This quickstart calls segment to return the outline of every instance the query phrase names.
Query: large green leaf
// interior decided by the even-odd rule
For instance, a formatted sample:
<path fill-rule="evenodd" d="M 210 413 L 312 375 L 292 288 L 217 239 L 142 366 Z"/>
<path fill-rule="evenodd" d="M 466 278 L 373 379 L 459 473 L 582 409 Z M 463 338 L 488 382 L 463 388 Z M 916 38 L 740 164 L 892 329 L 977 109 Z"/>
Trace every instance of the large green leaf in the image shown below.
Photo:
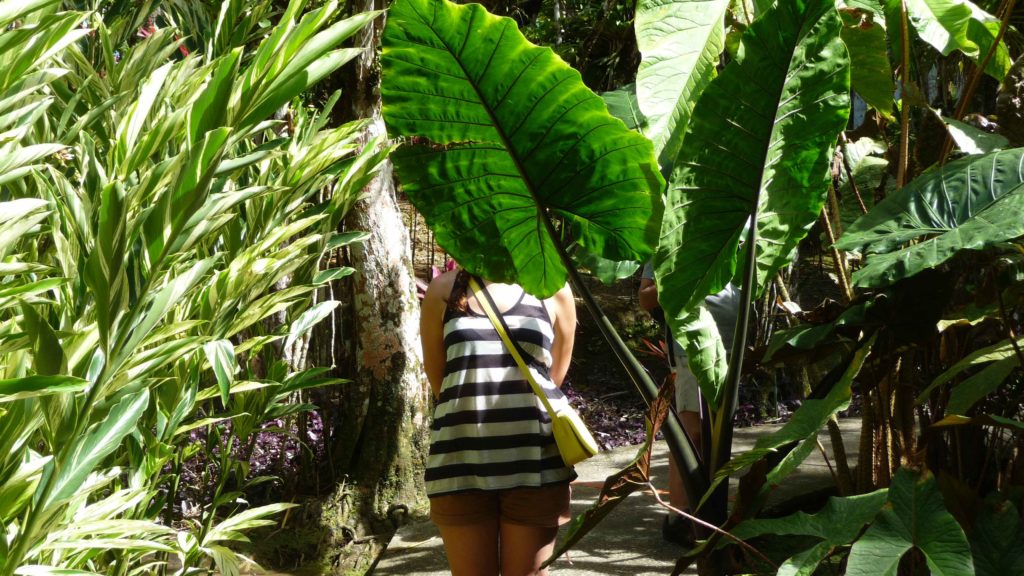
<path fill-rule="evenodd" d="M 1024 526 L 1014 504 L 1007 500 L 1003 500 L 1000 494 L 994 493 L 986 498 L 975 521 L 970 540 L 977 576 L 1006 576 L 1012 574 L 1024 574 Z"/>
<path fill-rule="evenodd" d="M 971 576 L 975 574 L 969 546 L 963 530 L 946 508 L 935 479 L 928 470 L 918 474 L 903 467 L 895 475 L 889 491 L 889 500 L 869 529 L 853 546 L 848 561 L 846 576 L 894 576 L 903 555 L 913 547 L 924 555 L 932 574 L 938 576 Z"/>
<path fill-rule="evenodd" d="M 61 375 L 52 375 L 46 376 L 34 375 L 20 378 L 0 380 L 0 403 L 38 396 L 82 391 L 89 385 L 87 381 L 76 377 Z"/>
<path fill-rule="evenodd" d="M 1015 346 L 1024 346 L 1024 338 L 1020 338 L 1016 342 L 1012 342 L 1008 339 L 1002 340 L 994 344 L 976 350 L 963 357 L 936 378 L 918 397 L 917 401 L 922 402 L 934 388 L 948 382 L 966 370 L 985 364 L 1002 361 L 1015 356 Z"/>
<path fill-rule="evenodd" d="M 633 261 L 613 261 L 601 258 L 590 253 L 585 250 L 576 250 L 571 255 L 578 267 L 588 270 L 593 276 L 606 285 L 613 285 L 623 279 L 633 276 L 640 267 L 640 263 Z"/>
<path fill-rule="evenodd" d="M 835 245 L 844 250 L 860 249 L 872 253 L 865 266 L 853 274 L 854 284 L 863 287 L 882 287 L 941 264 L 963 249 L 979 250 L 1024 234 L 1024 148 L 1016 148 L 981 156 L 971 156 L 946 164 L 919 177 L 895 194 L 888 197 L 850 227 Z M 900 245 L 927 235 L 936 236 L 899 250 Z"/>
<path fill-rule="evenodd" d="M 1000 26 L 999 20 L 968 0 L 905 0 L 908 18 L 922 39 L 947 56 L 954 50 L 959 50 L 979 63 L 984 58 L 995 42 Z M 1001 41 L 986 69 L 986 73 L 1001 81 L 1012 64 L 1005 43 Z"/>
<path fill-rule="evenodd" d="M 859 8 L 850 8 L 841 10 L 843 25 L 841 36 L 849 51 L 851 62 L 851 86 L 865 102 L 891 121 L 895 89 L 886 44 L 886 31 L 881 23 L 874 21 L 874 12 Z"/>
<path fill-rule="evenodd" d="M 1024 181 L 1024 147 L 991 153 L 987 155 L 963 158 L 927 172 L 890 196 L 852 226 L 835 245 L 845 250 L 869 248 L 870 253 L 892 251 L 909 240 L 929 234 L 950 230 Z"/>
<path fill-rule="evenodd" d="M 683 336 L 677 338 L 686 351 L 688 365 L 709 405 L 714 407 L 719 405 L 721 391 L 727 375 L 728 365 L 725 347 L 717 325 L 711 313 L 704 305 L 700 305 L 683 321 L 679 332 Z"/>
<path fill-rule="evenodd" d="M 877 515 L 886 500 L 887 490 L 883 489 L 871 493 L 843 498 L 831 497 L 821 511 L 813 515 L 801 512 L 781 518 L 747 520 L 730 531 L 733 535 L 744 540 L 763 535 L 798 535 L 815 537 L 822 540 L 809 548 L 801 551 L 788 558 L 779 568 L 777 576 L 811 576 L 821 561 L 837 547 L 848 545 L 858 536 L 863 527 Z"/>
<path fill-rule="evenodd" d="M 646 134 L 648 126 L 648 121 L 641 111 L 637 97 L 635 84 L 629 84 L 613 91 L 605 92 L 601 94 L 610 114 L 623 121 L 627 128 Z"/>
<path fill-rule="evenodd" d="M 567 274 L 544 220 L 559 215 L 569 224 L 573 238 L 589 252 L 613 261 L 648 259 L 655 243 L 660 222 L 662 181 L 653 156 L 650 142 L 608 114 L 603 101 L 584 86 L 578 74 L 548 49 L 529 44 L 510 19 L 492 16 L 479 5 L 459 6 L 445 0 L 399 0 L 392 6 L 383 36 L 382 81 L 383 116 L 392 135 L 409 137 L 414 143 L 392 154 L 401 186 L 435 232 L 438 241 L 466 269 L 498 281 L 516 281 L 536 296 L 550 296 L 565 284 Z"/>
<path fill-rule="evenodd" d="M 637 73 L 636 90 L 640 108 L 650 123 L 647 134 L 651 139 L 663 170 L 670 170 L 678 152 L 693 109 L 701 93 L 714 76 L 719 57 L 724 45 L 724 17 L 730 5 L 730 0 L 638 0 L 636 9 L 635 26 L 638 47 L 643 57 Z"/>
<path fill-rule="evenodd" d="M 1015 355 L 994 363 L 964 381 L 953 389 L 947 408 L 947 414 L 965 414 L 973 405 L 998 388 L 1002 383 L 1019 365 L 1018 359 Z"/>
<path fill-rule="evenodd" d="M 816 220 L 826 197 L 832 148 L 839 132 L 846 126 L 849 110 L 849 57 L 839 35 L 841 23 L 832 1 L 814 0 L 807 2 L 781 2 L 757 21 L 746 32 L 737 58 L 708 86 L 697 105 L 671 178 L 661 240 L 655 261 L 660 300 L 675 331 L 684 314 L 732 280 L 739 263 L 738 244 L 751 214 L 757 209 L 757 291 L 780 266 L 787 264 L 794 248 Z"/>
<path fill-rule="evenodd" d="M 953 119 L 941 117 L 942 121 L 946 124 L 947 130 L 959 149 L 967 154 L 979 154 L 990 153 L 1008 147 L 1009 141 L 1002 135 L 985 132 L 968 124 Z"/>

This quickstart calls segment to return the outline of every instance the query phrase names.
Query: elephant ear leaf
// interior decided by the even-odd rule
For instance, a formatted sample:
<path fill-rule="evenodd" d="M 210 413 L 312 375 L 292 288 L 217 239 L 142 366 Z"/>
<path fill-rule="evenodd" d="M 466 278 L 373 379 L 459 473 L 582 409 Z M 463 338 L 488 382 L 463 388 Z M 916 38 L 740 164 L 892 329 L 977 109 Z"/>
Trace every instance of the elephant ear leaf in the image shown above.
<path fill-rule="evenodd" d="M 651 125 L 649 133 L 663 169 L 668 169 L 678 153 L 690 116 L 701 92 L 714 76 L 719 57 L 725 43 L 724 19 L 731 2 L 727 0 L 639 0 L 636 11 L 636 33 L 638 47 L 643 57 L 637 73 L 636 89 L 641 110 L 650 120 Z"/>
<path fill-rule="evenodd" d="M 557 217 L 567 224 L 573 240 L 592 254 L 614 261 L 648 259 L 656 243 L 661 215 L 661 180 L 649 141 L 609 114 L 602 99 L 585 87 L 579 74 L 548 49 L 528 43 L 511 19 L 495 17 L 477 4 L 461 6 L 445 0 L 397 0 L 392 7 L 382 40 L 382 114 L 392 136 L 404 136 L 410 142 L 391 155 L 403 189 L 435 233 L 438 241 L 467 270 L 497 281 L 515 281 L 537 296 L 548 297 L 564 285 L 567 275 L 556 233 L 549 219 Z"/>
<path fill-rule="evenodd" d="M 907 0 L 906 9 L 910 22 L 923 40 L 947 56 L 955 50 L 959 50 L 979 64 L 992 49 L 992 56 L 987 63 L 985 72 L 1001 82 L 1012 63 L 1006 45 L 999 37 L 1000 20 L 986 12 L 976 4 L 966 0 Z M 899 8 L 888 8 L 897 14 Z M 992 48 L 998 38 L 1000 43 Z M 888 6 L 900 6 L 897 2 Z"/>
<path fill-rule="evenodd" d="M 861 287 L 883 287 L 943 263 L 962 249 L 978 250 L 1024 235 L 1024 147 L 963 158 L 926 173 L 883 201 L 849 227 L 836 246 L 844 250 L 863 250 L 869 253 L 866 265 L 854 274 L 854 283 Z M 932 236 L 910 246 L 903 247 L 908 241 Z"/>
<path fill-rule="evenodd" d="M 889 491 L 889 499 L 870 527 L 851 549 L 846 572 L 849 576 L 896 576 L 901 557 L 913 547 L 922 553 L 932 574 L 947 576 L 966 576 L 975 574 L 970 548 L 964 531 L 948 511 L 933 475 L 927 470 L 917 473 L 902 467 L 896 473 Z"/>
<path fill-rule="evenodd" d="M 609 113 L 623 121 L 628 128 L 644 134 L 648 127 L 648 121 L 641 111 L 637 96 L 635 82 L 609 92 L 602 93 L 601 96 L 608 108 Z"/>
<path fill-rule="evenodd" d="M 824 558 L 838 547 L 847 545 L 859 536 L 865 524 L 872 521 L 885 503 L 887 498 L 887 489 L 882 489 L 871 493 L 842 498 L 831 497 L 821 511 L 812 515 L 801 511 L 783 518 L 755 519 L 744 522 L 731 531 L 734 535 L 744 540 L 765 535 L 800 535 L 820 540 L 811 547 L 795 554 L 786 560 L 780 568 L 778 575 L 806 576 L 813 573 Z"/>
<path fill-rule="evenodd" d="M 757 212 L 757 292 L 779 267 L 788 263 L 793 249 L 817 219 L 826 196 L 833 145 L 846 124 L 849 112 L 850 60 L 839 34 L 842 25 L 832 0 L 780 1 L 745 32 L 738 55 L 706 88 L 695 109 L 671 175 L 661 241 L 655 261 L 660 300 L 670 322 L 676 330 L 687 312 L 732 280 L 739 264 L 738 243 L 751 214 Z"/>

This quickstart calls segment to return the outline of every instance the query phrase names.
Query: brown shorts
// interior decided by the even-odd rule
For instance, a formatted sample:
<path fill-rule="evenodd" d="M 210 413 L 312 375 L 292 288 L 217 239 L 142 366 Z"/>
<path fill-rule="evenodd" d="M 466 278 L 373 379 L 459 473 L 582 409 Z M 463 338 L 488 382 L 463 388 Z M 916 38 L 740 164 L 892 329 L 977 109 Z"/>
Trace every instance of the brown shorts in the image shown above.
<path fill-rule="evenodd" d="M 460 526 L 476 524 L 492 520 L 536 527 L 557 527 L 571 520 L 570 507 L 570 487 L 568 482 L 536 488 L 519 488 L 495 491 L 475 491 L 431 497 L 430 502 L 431 507 L 430 514 L 432 520 L 440 526 Z"/>

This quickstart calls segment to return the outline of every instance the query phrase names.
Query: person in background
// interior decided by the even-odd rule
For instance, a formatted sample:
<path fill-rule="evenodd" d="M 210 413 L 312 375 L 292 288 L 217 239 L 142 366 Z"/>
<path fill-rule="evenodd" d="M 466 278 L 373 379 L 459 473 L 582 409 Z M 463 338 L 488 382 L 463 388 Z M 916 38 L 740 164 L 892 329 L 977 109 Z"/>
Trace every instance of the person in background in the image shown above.
<path fill-rule="evenodd" d="M 652 266 L 649 262 L 643 269 L 639 291 L 640 305 L 666 326 L 666 343 L 671 343 L 667 352 L 671 369 L 675 376 L 675 408 L 684 429 L 696 446 L 701 447 L 701 412 L 702 408 L 701 393 L 695 377 L 690 370 L 685 350 L 670 334 L 659 304 Z M 707 297 L 704 302 L 715 321 L 727 352 L 731 349 L 740 300 L 738 291 L 730 283 L 721 292 Z M 694 541 L 692 523 L 679 514 L 671 514 L 664 519 L 662 533 L 665 540 L 683 545 L 691 545 Z M 690 511 L 680 472 L 674 457 L 670 456 L 669 489 L 670 504 L 679 510 Z"/>
<path fill-rule="evenodd" d="M 434 278 L 427 289 L 422 306 L 421 333 L 425 370 L 435 401 L 426 479 L 432 520 L 438 525 L 453 576 L 522 576 L 547 574 L 538 567 L 552 553 L 559 526 L 570 519 L 570 482 L 577 474 L 564 464 L 553 438 L 550 417 L 469 288 L 469 274 L 457 268 Z M 568 284 L 548 300 L 538 300 L 517 285 L 481 281 L 509 328 L 509 336 L 526 350 L 528 366 L 556 410 L 567 401 L 559 388 L 569 368 L 576 326 L 575 302 Z"/>

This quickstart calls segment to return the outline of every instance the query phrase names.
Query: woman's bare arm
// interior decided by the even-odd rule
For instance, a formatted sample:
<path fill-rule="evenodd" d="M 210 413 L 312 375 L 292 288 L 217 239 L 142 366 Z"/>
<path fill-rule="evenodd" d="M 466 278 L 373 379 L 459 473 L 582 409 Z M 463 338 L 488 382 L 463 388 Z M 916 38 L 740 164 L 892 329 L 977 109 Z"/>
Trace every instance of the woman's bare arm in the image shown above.
<path fill-rule="evenodd" d="M 552 348 L 552 358 L 551 377 L 556 386 L 561 386 L 570 366 L 576 327 L 576 314 L 575 301 L 571 289 L 568 284 L 547 301 L 552 317 L 554 333 L 554 340 Z"/>
<path fill-rule="evenodd" d="M 655 282 L 652 279 L 644 278 L 641 281 L 638 295 L 640 305 L 644 310 L 649 311 L 659 307 L 657 289 Z"/>
<path fill-rule="evenodd" d="M 444 343 L 443 324 L 443 318 L 454 279 L 455 270 L 441 275 L 431 281 L 422 303 L 420 325 L 420 333 L 425 372 L 434 397 L 437 398 L 440 394 L 444 373 L 446 354 Z"/>

